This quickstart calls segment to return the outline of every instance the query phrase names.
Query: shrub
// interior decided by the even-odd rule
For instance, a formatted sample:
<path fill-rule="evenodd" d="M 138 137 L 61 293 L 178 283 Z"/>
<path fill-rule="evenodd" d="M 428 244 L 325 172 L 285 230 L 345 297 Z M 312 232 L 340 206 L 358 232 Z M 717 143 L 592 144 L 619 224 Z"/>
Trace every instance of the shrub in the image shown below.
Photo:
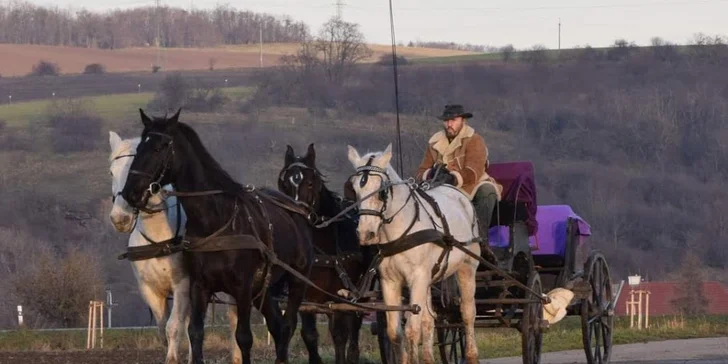
<path fill-rule="evenodd" d="M 54 63 L 47 61 L 40 61 L 39 63 L 33 66 L 32 71 L 30 75 L 37 76 L 58 76 L 60 73 L 60 69 L 58 65 Z"/>
<path fill-rule="evenodd" d="M 105 67 L 102 65 L 98 63 L 94 63 L 86 66 L 83 73 L 86 74 L 104 74 L 105 72 Z"/>

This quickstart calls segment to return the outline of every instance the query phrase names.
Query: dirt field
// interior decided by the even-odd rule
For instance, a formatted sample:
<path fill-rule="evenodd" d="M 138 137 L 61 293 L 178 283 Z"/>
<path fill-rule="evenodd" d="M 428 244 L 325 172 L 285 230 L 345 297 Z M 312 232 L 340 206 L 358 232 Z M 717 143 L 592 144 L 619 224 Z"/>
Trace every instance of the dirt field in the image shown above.
<path fill-rule="evenodd" d="M 3 77 L 24 76 L 32 71 L 32 66 L 42 60 L 50 61 L 59 65 L 61 73 L 66 74 L 82 73 L 86 64 L 99 63 L 106 67 L 107 72 L 126 72 L 151 71 L 152 64 L 156 62 L 157 52 L 155 48 L 128 48 L 113 50 L 107 50 L 88 48 L 30 45 L 0 44 L 0 73 Z M 209 68 L 209 61 L 212 57 L 216 60 L 215 69 L 259 67 L 260 59 L 258 44 L 210 48 L 185 48 L 162 49 L 160 58 L 163 70 L 205 70 Z M 414 48 L 398 47 L 398 54 L 407 58 L 425 58 L 475 54 L 471 52 L 423 48 Z M 299 44 L 263 44 L 263 66 L 279 65 L 279 56 L 287 54 L 291 54 L 297 50 Z M 391 52 L 391 46 L 379 45 L 370 45 L 375 54 L 366 61 L 376 61 L 383 54 Z"/>

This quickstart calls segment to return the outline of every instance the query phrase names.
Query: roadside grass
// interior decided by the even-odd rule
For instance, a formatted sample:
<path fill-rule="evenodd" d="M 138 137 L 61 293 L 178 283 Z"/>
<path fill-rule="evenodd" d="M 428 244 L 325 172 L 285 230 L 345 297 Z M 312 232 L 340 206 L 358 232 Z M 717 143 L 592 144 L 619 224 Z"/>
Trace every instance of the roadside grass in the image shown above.
<path fill-rule="evenodd" d="M 667 316 L 650 318 L 650 328 L 642 330 L 629 329 L 629 317 L 619 317 L 615 319 L 614 345 L 665 340 L 728 336 L 728 315 L 691 317 Z M 44 331 L 20 330 L 0 333 L 0 351 L 64 351 L 85 349 L 87 334 L 85 329 L 78 330 Z M 96 350 L 159 350 L 162 357 L 164 351 L 162 342 L 157 334 L 156 329 L 143 328 L 139 329 L 105 329 L 104 334 L 104 349 Z M 520 333 L 514 329 L 477 330 L 477 340 L 481 358 L 495 358 L 521 355 L 521 344 Z M 555 325 L 544 335 L 542 352 L 583 349 L 580 317 L 568 317 Z M 222 363 L 229 359 L 229 327 L 223 326 L 207 327 L 205 338 L 205 351 L 218 354 L 215 363 Z M 274 345 L 267 343 L 267 331 L 264 325 L 253 325 L 254 341 L 253 356 L 268 362 L 274 359 Z M 362 362 L 379 362 L 379 354 L 377 338 L 370 333 L 369 325 L 363 325 L 360 337 L 360 347 Z M 290 353 L 294 363 L 307 363 L 307 352 L 300 337 L 300 324 L 293 338 Z M 325 324 L 320 324 L 318 328 L 319 332 L 320 352 L 324 359 L 333 357 L 333 346 Z M 181 350 L 187 351 L 184 343 Z M 97 347 L 100 340 L 97 336 Z"/>

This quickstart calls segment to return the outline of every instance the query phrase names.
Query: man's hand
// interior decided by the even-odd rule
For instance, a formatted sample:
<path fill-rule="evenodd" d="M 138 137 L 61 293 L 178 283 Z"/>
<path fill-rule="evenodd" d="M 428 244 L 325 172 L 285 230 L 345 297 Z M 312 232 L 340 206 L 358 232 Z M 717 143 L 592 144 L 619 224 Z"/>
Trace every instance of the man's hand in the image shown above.
<path fill-rule="evenodd" d="M 452 185 L 456 185 L 457 181 L 456 177 L 452 175 L 445 164 L 440 163 L 436 163 L 432 168 L 430 175 L 432 176 L 431 180 L 435 183 L 443 183 Z"/>

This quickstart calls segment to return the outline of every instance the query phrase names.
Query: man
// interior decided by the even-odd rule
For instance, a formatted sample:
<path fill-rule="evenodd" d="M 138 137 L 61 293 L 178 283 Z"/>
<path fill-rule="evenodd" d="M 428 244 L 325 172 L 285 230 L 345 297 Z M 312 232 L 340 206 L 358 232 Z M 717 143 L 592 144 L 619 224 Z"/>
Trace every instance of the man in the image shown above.
<path fill-rule="evenodd" d="M 479 223 L 480 236 L 487 237 L 493 211 L 497 201 L 501 199 L 502 186 L 486 173 L 486 169 L 488 162 L 488 149 L 484 140 L 472 127 L 467 124 L 467 119 L 472 118 L 472 113 L 466 112 L 462 105 L 446 105 L 442 115 L 438 117 L 443 123 L 443 130 L 436 133 L 429 139 L 429 146 L 423 158 L 417 173 L 417 179 L 421 181 L 431 179 L 439 180 L 456 186 L 469 196 L 475 208 Z"/>

